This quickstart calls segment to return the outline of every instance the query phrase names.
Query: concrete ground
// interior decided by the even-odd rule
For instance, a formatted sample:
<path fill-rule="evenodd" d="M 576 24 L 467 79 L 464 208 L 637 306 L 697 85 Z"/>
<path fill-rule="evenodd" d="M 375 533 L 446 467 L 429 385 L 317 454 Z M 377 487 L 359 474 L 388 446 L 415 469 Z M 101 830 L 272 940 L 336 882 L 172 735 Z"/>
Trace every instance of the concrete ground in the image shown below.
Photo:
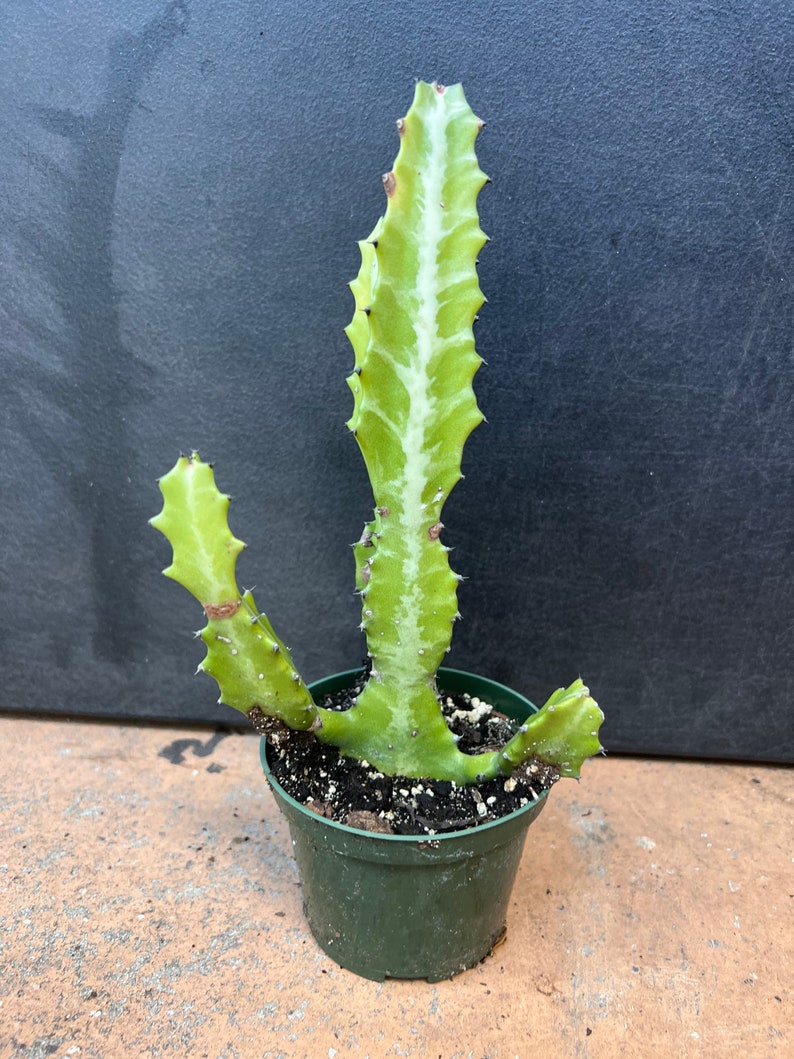
<path fill-rule="evenodd" d="M 419 1057 L 426 1059 L 506 1059 L 631 1056 L 757 1057 L 794 1055 L 794 864 L 792 770 L 774 767 L 610 758 L 585 765 L 582 783 L 560 782 L 531 830 L 511 904 L 506 940 L 483 964 L 451 981 L 372 983 L 337 968 L 307 933 L 288 835 L 259 770 L 257 741 L 251 734 L 0 717 L 0 1057 L 106 1059 L 129 1056 L 288 1059 Z"/>

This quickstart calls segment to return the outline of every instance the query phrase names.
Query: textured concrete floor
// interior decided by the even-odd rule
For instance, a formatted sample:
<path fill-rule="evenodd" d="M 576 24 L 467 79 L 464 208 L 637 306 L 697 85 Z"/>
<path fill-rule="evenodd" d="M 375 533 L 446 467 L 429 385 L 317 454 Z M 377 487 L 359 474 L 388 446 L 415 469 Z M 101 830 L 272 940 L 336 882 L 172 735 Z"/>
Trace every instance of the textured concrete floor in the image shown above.
<path fill-rule="evenodd" d="M 262 779 L 252 735 L 0 717 L 0 1057 L 101 1059 L 129 1056 L 291 1059 L 418 1057 L 453 1059 L 637 1056 L 794 1056 L 792 997 L 794 922 L 792 770 L 778 768 L 609 758 L 587 765 L 582 783 L 561 782 L 530 833 L 511 906 L 507 939 L 485 963 L 450 982 L 368 982 L 337 968 L 306 933 L 288 835 Z"/>

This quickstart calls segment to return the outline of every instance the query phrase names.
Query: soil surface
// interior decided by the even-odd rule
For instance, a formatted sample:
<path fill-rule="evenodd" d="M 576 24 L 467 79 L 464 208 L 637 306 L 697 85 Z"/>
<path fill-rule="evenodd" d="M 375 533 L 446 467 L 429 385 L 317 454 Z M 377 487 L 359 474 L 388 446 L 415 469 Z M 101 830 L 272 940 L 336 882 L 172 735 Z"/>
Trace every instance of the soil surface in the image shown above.
<path fill-rule="evenodd" d="M 475 785 L 459 786 L 452 782 L 384 775 L 371 765 L 340 755 L 336 748 L 322 744 L 314 736 L 292 730 L 252 712 L 253 725 L 269 739 L 268 757 L 274 777 L 292 798 L 322 816 L 362 830 L 401 835 L 443 834 L 488 823 L 534 802 L 560 778 L 557 768 L 531 759 L 508 776 Z M 486 703 L 466 695 L 450 695 L 442 692 L 440 699 L 448 725 L 460 737 L 458 745 L 464 752 L 473 753 L 505 744 L 518 726 Z M 324 699 L 322 706 L 338 709 L 350 708 L 358 687 Z"/>

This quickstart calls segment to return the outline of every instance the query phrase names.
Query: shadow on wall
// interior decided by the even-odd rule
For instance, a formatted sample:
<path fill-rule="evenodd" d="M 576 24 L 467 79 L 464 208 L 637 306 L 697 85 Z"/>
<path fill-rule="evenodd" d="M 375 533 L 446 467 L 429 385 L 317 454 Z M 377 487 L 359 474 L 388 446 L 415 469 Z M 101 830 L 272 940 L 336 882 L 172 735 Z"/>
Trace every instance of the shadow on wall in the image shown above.
<path fill-rule="evenodd" d="M 68 140 L 76 160 L 70 174 L 47 167 L 59 187 L 64 205 L 63 235 L 37 225 L 28 234 L 40 271 L 46 276 L 62 313 L 66 336 L 64 370 L 55 374 L 39 367 L 35 385 L 49 407 L 57 409 L 67 424 L 71 469 L 68 485 L 78 516 L 84 520 L 90 549 L 88 594 L 96 616 L 93 647 L 97 658 L 117 664 L 128 660 L 133 633 L 144 624 L 140 603 L 131 592 L 121 608 L 107 585 L 135 585 L 134 559 L 125 545 L 125 527 L 146 522 L 141 506 L 126 487 L 135 476 L 129 461 L 134 450 L 128 438 L 129 410 L 147 396 L 154 374 L 133 356 L 122 340 L 119 313 L 120 295 L 113 277 L 112 242 L 115 198 L 126 136 L 147 77 L 179 35 L 185 33 L 190 16 L 185 0 L 173 0 L 138 33 L 121 35 L 111 45 L 104 98 L 93 114 L 83 116 L 70 111 L 37 106 L 33 114 L 42 126 Z M 64 437 L 28 421 L 27 442 L 55 477 L 64 477 Z M 91 464 L 81 461 L 90 452 Z"/>

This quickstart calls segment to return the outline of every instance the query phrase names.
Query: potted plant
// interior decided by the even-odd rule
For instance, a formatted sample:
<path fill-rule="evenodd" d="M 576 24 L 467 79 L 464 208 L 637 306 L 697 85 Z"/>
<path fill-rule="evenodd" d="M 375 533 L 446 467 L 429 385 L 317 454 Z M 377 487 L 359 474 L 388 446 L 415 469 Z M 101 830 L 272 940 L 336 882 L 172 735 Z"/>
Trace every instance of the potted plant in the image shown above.
<path fill-rule="evenodd" d="M 325 754 L 315 772 L 332 774 L 328 787 L 307 806 L 270 775 L 271 785 L 291 825 L 309 922 L 317 940 L 340 964 L 368 977 L 448 977 L 482 959 L 503 932 L 506 905 L 528 825 L 545 802 L 538 778 L 578 777 L 583 760 L 600 750 L 601 711 L 580 679 L 556 691 L 539 711 L 517 693 L 481 678 L 441 669 L 458 613 L 458 574 L 451 570 L 443 538 L 442 507 L 460 477 L 464 440 L 482 419 L 471 383 L 480 363 L 471 329 L 483 300 L 476 272 L 477 255 L 487 240 L 479 225 L 476 199 L 487 178 L 478 166 L 474 145 L 483 123 L 471 112 L 461 87 L 419 83 L 408 115 L 397 122 L 401 144 L 393 170 L 383 177 L 387 208 L 369 238 L 360 243 L 361 269 L 351 286 L 356 306 L 347 333 L 354 350 L 353 413 L 348 424 L 364 456 L 374 496 L 374 514 L 353 550 L 369 661 L 364 673 L 348 672 L 308 686 L 251 592 L 238 590 L 234 564 L 244 545 L 229 531 L 227 498 L 215 486 L 213 468 L 196 454 L 185 456 L 159 482 L 165 505 L 151 523 L 171 541 L 174 560 L 164 572 L 200 600 L 209 621 L 200 634 L 208 653 L 198 669 L 217 679 L 223 702 L 247 715 L 263 733 L 263 763 L 270 774 L 268 743 L 282 756 L 300 752 Z M 462 828 L 428 826 L 418 835 L 388 833 L 392 799 L 398 790 L 415 806 L 466 793 L 477 810 Z M 445 711 L 471 722 L 489 714 L 485 701 L 516 721 L 500 745 L 467 750 Z M 373 794 L 365 809 L 331 820 L 335 769 L 353 761 Z M 516 787 L 519 776 L 529 794 L 506 817 L 494 819 L 495 794 Z M 311 773 L 310 766 L 292 766 L 293 773 Z"/>

